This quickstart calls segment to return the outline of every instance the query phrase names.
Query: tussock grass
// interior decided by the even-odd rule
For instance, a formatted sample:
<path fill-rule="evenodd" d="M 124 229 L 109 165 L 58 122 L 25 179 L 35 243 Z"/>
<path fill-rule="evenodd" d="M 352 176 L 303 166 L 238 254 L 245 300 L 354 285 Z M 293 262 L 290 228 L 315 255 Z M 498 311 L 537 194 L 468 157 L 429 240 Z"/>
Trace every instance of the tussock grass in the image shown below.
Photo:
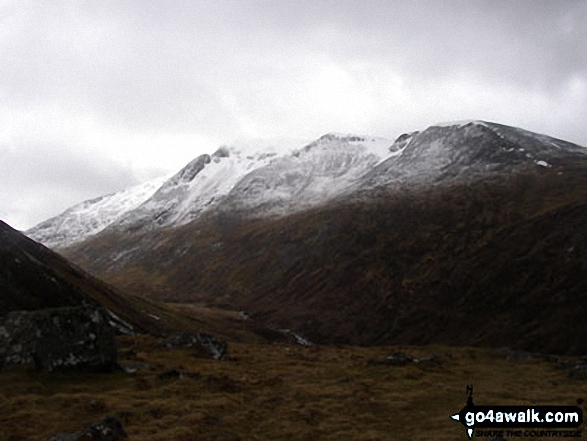
<path fill-rule="evenodd" d="M 117 416 L 123 423 L 130 440 L 160 441 L 227 440 L 444 440 L 466 439 L 463 428 L 448 416 L 461 409 L 466 400 L 465 385 L 473 382 L 477 404 L 576 404 L 578 398 L 587 398 L 587 383 L 569 378 L 567 369 L 562 369 L 545 360 L 511 361 L 489 349 L 438 347 L 382 347 L 318 346 L 304 347 L 278 343 L 230 343 L 228 358 L 222 362 L 200 358 L 191 350 L 170 350 L 160 347 L 153 336 L 120 338 L 121 361 L 144 361 L 150 368 L 131 375 L 120 372 L 109 374 L 38 374 L 30 367 L 12 367 L 0 372 L 0 440 L 45 440 L 54 433 L 76 431 L 106 414 Z M 442 352 L 439 362 L 400 366 L 369 365 L 369 360 L 382 358 L 398 350 L 420 357 Z"/>

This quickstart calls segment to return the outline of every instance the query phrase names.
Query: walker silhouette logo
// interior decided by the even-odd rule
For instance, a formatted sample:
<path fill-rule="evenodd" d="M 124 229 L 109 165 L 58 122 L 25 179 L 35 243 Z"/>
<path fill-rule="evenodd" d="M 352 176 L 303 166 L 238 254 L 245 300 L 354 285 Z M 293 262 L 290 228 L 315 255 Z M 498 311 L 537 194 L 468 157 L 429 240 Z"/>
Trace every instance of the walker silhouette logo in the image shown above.
<path fill-rule="evenodd" d="M 583 418 L 582 408 L 575 406 L 503 406 L 475 405 L 473 401 L 473 385 L 467 385 L 467 403 L 460 412 L 450 416 L 450 418 L 461 423 L 465 428 L 469 439 L 472 439 L 474 433 L 478 437 L 490 436 L 495 437 L 581 437 L 581 431 L 576 429 L 582 424 Z M 573 430 L 560 430 L 562 429 L 575 429 Z"/>

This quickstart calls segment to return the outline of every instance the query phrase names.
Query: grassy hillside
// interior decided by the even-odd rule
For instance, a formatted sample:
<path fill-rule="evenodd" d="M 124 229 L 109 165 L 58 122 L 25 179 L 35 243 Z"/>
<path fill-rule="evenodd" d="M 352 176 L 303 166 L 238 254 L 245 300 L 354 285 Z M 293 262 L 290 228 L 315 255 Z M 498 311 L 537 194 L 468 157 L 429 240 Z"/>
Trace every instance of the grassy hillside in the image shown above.
<path fill-rule="evenodd" d="M 428 344 L 510 346 L 555 353 L 585 353 L 587 349 L 585 313 L 587 290 L 587 175 L 584 163 L 570 164 L 556 168 L 533 167 L 529 172 L 469 183 L 457 183 L 417 189 L 384 190 L 287 217 L 254 220 L 220 215 L 177 228 L 138 235 L 120 235 L 109 231 L 65 253 L 91 272 L 131 292 L 160 300 L 196 301 L 248 312 L 259 320 L 280 327 L 295 329 L 315 341 L 356 344 Z"/>
<path fill-rule="evenodd" d="M 316 346 L 306 347 L 278 344 L 229 343 L 228 360 L 218 361 L 197 358 L 189 350 L 169 350 L 161 348 L 153 337 L 126 337 L 120 340 L 122 361 L 141 361 L 149 364 L 146 369 L 131 375 L 120 373 L 101 375 L 79 374 L 36 375 L 30 368 L 16 367 L 0 372 L 0 440 L 46 440 L 53 433 L 77 431 L 104 415 L 114 415 L 122 421 L 130 441 L 252 440 L 371 440 L 466 440 L 464 427 L 448 418 L 464 406 L 466 398 L 465 385 L 473 383 L 476 404 L 512 405 L 545 404 L 576 405 L 578 399 L 587 399 L 587 381 L 569 378 L 569 369 L 543 359 L 506 358 L 503 353 L 487 349 L 436 347 L 391 347 L 357 348 L 342 346 Z M 398 350 L 420 357 L 437 354 L 435 361 L 403 366 L 374 365 L 369 361 L 380 359 Z"/>
<path fill-rule="evenodd" d="M 133 325 L 135 331 L 159 334 L 177 331 L 212 332 L 222 338 L 263 340 L 264 329 L 256 323 L 243 328 L 241 315 L 235 312 L 201 307 L 194 305 L 164 304 L 136 295 L 131 295 L 88 274 L 58 254 L 26 237 L 0 221 L 0 316 L 10 311 L 19 310 L 33 310 L 64 306 L 77 306 L 87 303 L 96 303 L 104 306 L 127 322 Z"/>

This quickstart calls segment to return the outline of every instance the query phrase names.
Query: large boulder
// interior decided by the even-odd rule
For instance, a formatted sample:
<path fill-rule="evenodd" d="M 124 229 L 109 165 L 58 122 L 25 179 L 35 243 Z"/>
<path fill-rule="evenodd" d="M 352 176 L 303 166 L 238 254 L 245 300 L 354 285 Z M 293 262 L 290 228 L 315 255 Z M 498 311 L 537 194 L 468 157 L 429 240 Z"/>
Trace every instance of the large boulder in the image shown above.
<path fill-rule="evenodd" d="M 13 311 L 0 319 L 0 365 L 23 364 L 34 362 L 38 370 L 50 372 L 64 370 L 110 371 L 117 366 L 117 350 L 114 330 L 109 322 L 109 315 L 103 307 L 89 306 L 54 308 L 32 311 Z"/>

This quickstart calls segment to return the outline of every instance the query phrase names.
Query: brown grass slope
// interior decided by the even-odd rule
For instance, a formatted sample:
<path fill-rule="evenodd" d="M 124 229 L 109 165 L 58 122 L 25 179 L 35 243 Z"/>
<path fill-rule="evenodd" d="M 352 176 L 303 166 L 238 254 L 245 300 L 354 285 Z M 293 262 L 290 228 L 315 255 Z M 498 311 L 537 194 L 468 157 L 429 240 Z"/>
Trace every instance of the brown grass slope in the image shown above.
<path fill-rule="evenodd" d="M 152 310 L 155 305 L 141 298 L 123 295 L 115 288 L 89 275 L 58 254 L 25 236 L 5 223 L 0 221 L 0 315 L 13 310 L 31 310 L 67 306 L 78 306 L 84 304 L 101 304 L 140 330 L 148 330 L 155 331 L 160 327 L 141 310 Z"/>
<path fill-rule="evenodd" d="M 587 349 L 587 323 L 584 319 L 587 305 L 587 167 L 584 160 L 545 168 L 536 166 L 474 182 L 451 181 L 442 185 L 412 189 L 381 190 L 375 194 L 280 218 L 249 220 L 223 215 L 180 227 L 131 237 L 107 233 L 67 251 L 67 255 L 88 270 L 123 288 L 158 299 L 207 302 L 214 305 L 244 310 L 275 326 L 296 329 L 314 341 L 357 344 L 431 344 L 509 346 L 556 353 L 584 353 Z"/>
<path fill-rule="evenodd" d="M 84 304 L 101 304 L 132 325 L 136 331 L 157 334 L 176 331 L 189 331 L 212 332 L 222 338 L 260 340 L 259 336 L 253 332 L 242 332 L 242 317 L 227 312 L 174 305 L 159 304 L 139 296 L 130 295 L 90 275 L 77 267 L 58 254 L 25 236 L 5 223 L 0 221 L 0 316 L 13 310 L 31 310 L 67 306 L 78 306 Z"/>
<path fill-rule="evenodd" d="M 151 337 L 120 338 L 120 361 L 142 361 L 148 367 L 131 376 L 121 372 L 101 375 L 82 373 L 38 374 L 30 367 L 14 367 L 0 372 L 0 439 L 8 441 L 46 441 L 52 434 L 76 432 L 105 415 L 113 415 L 122 421 L 129 441 L 258 440 L 330 440 L 334 441 L 353 440 L 371 441 L 388 440 L 466 440 L 465 428 L 448 417 L 462 408 L 466 401 L 465 384 L 474 384 L 475 403 L 481 405 L 576 405 L 581 398 L 583 410 L 587 412 L 587 381 L 568 377 L 572 359 L 558 364 L 539 359 L 514 360 L 487 349 L 432 347 L 354 347 L 316 346 L 306 347 L 278 344 L 230 343 L 227 359 L 221 362 L 199 358 L 190 350 L 167 350 Z M 420 358 L 440 353 L 436 361 L 400 366 L 371 365 L 369 360 L 380 359 L 399 350 Z M 537 438 L 515 437 L 520 441 Z"/>

